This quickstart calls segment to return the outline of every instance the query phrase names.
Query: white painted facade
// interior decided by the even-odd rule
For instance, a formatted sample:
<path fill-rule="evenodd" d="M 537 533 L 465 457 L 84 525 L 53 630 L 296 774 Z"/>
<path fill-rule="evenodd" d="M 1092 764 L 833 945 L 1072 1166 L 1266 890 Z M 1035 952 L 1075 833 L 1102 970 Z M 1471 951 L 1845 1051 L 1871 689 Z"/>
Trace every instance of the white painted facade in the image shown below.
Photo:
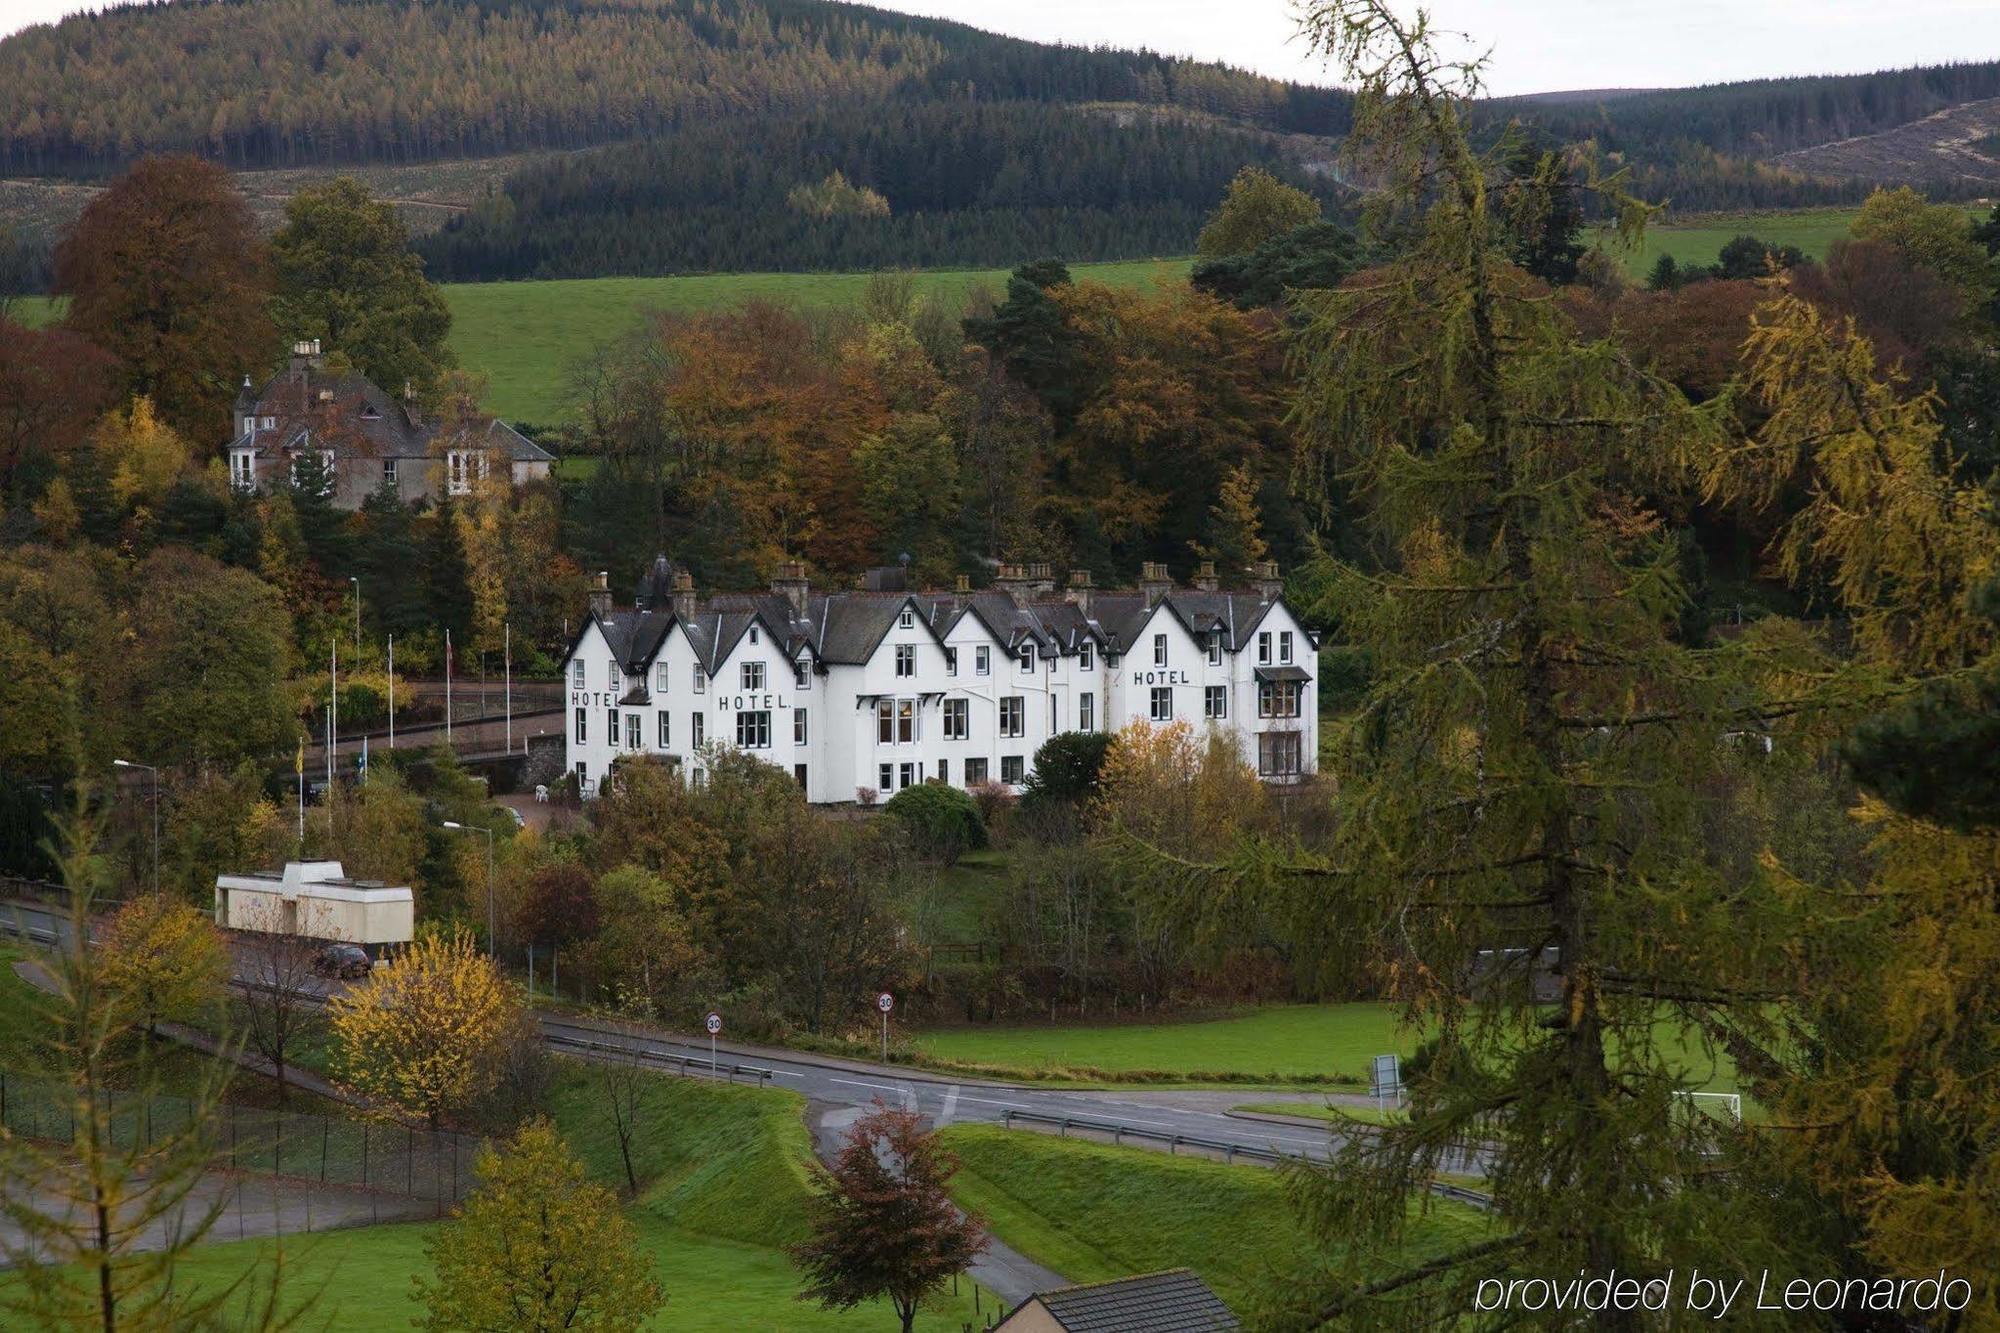
<path fill-rule="evenodd" d="M 293 934 L 313 939 L 380 947 L 409 942 L 413 937 L 413 895 L 410 887 L 346 879 L 340 862 L 288 862 L 282 872 L 223 873 L 216 878 L 216 925 L 249 932 Z"/>
<path fill-rule="evenodd" d="M 1223 593 L 1199 591 L 1084 596 L 1102 620 L 1071 599 L 987 593 L 844 594 L 733 600 L 726 610 L 666 609 L 618 612 L 595 606 L 565 661 L 567 766 L 593 793 L 618 758 L 636 753 L 660 756 L 700 781 L 706 745 L 738 747 L 796 777 L 813 803 L 853 802 L 869 793 L 881 800 L 924 780 L 964 787 L 995 780 L 1019 789 L 1041 744 L 1058 733 L 1180 720 L 1232 734 L 1247 763 L 1273 781 L 1294 781 L 1314 771 L 1318 744 L 1315 641 L 1276 594 Z M 822 657 L 820 648 L 865 616 L 867 645 Z"/>

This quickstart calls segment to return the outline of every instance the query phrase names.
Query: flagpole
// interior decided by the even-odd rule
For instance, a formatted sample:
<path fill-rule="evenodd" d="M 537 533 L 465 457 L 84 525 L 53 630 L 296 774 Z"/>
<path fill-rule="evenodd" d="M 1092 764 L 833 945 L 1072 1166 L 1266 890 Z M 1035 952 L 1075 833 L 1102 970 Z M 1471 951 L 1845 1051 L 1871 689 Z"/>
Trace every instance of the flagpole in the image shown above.
<path fill-rule="evenodd" d="M 333 641 L 331 652 L 330 698 L 328 764 L 328 776 L 329 784 L 333 781 L 335 769 L 334 751 L 337 746 L 338 726 L 337 716 L 338 698 L 337 634 Z"/>
<path fill-rule="evenodd" d="M 305 807 L 303 775 L 305 746 L 302 734 L 298 742 L 295 764 L 297 783 L 297 831 L 300 844 L 300 855 L 303 856 L 304 823 Z"/>
<path fill-rule="evenodd" d="M 503 650 L 504 694 L 506 723 L 504 751 L 511 754 L 511 626 L 509 622 L 503 622 Z"/>
<path fill-rule="evenodd" d="M 447 716 L 446 721 L 447 743 L 451 743 L 452 729 L 452 688 L 453 666 L 451 640 L 448 626 L 445 631 L 447 702 Z"/>
<path fill-rule="evenodd" d="M 388 697 L 389 701 L 388 732 L 389 743 L 392 751 L 395 747 L 394 716 L 395 706 L 394 677 L 393 634 L 388 639 Z"/>

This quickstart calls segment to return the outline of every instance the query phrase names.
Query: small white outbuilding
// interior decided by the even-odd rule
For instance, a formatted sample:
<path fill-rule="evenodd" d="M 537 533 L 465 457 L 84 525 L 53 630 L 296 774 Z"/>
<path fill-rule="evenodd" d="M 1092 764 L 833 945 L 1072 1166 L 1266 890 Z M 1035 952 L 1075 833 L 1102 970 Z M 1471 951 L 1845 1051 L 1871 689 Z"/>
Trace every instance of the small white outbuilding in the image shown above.
<path fill-rule="evenodd" d="M 314 939 L 359 944 L 377 954 L 383 946 L 406 943 L 413 938 L 413 895 L 410 887 L 345 877 L 340 861 L 287 862 L 283 871 L 217 875 L 215 920 L 219 926 L 244 931 L 296 934 Z"/>

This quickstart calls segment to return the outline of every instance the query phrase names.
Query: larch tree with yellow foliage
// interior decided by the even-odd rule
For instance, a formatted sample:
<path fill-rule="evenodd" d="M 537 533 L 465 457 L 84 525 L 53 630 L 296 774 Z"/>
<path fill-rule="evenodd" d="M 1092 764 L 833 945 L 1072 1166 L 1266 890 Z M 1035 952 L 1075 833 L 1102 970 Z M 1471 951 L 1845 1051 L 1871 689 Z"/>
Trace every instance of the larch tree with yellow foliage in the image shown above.
<path fill-rule="evenodd" d="M 1290 1173 L 1299 1215 L 1326 1252 L 1311 1281 L 1272 1295 L 1270 1327 L 1438 1327 L 1466 1319 L 1482 1282 L 1535 1277 L 1820 1267 L 1818 1241 L 1756 1177 L 1746 1130 L 1690 1109 L 1714 1071 L 1705 1049 L 1737 1032 L 1768 1035 L 1786 991 L 1800 916 L 1755 862 L 1756 841 L 1720 843 L 1713 831 L 1750 816 L 1739 798 L 1810 755 L 1791 735 L 1798 691 L 1817 688 L 1822 655 L 1803 628 L 1775 622 L 1719 643 L 1685 641 L 1680 617 L 1690 598 L 1663 506 L 1698 494 L 1698 468 L 1730 442 L 1729 401 L 1698 405 L 1612 344 L 1585 337 L 1509 257 L 1505 146 L 1482 146 L 1467 126 L 1481 71 L 1439 53 L 1425 16 L 1405 22 L 1385 0 L 1315 0 L 1302 10 L 1306 35 L 1357 87 L 1350 151 L 1381 226 L 1408 241 L 1393 260 L 1330 291 L 1300 295 L 1297 489 L 1327 513 L 1348 499 L 1371 544 L 1371 564 L 1323 560 L 1319 613 L 1375 664 L 1360 707 L 1326 729 L 1331 836 L 1309 850 L 1281 836 L 1247 841 L 1207 872 L 1212 909 L 1278 919 L 1307 979 L 1384 987 L 1433 1039 L 1409 1073 L 1410 1118 L 1345 1141 L 1327 1165 Z M 1430 1181 L 1470 1152 L 1480 1153 L 1499 1223 L 1415 1258 L 1405 1245 Z M 1649 212 L 1608 179 L 1587 182 L 1631 235 Z M 1594 1311 L 1594 1327 L 1637 1328 L 1645 1315 Z"/>
<path fill-rule="evenodd" d="M 504 1149 L 482 1148 L 474 1167 L 480 1183 L 451 1221 L 434 1231 L 425 1246 L 436 1276 L 416 1280 L 416 1295 L 427 1312 L 419 1326 L 442 1333 L 629 1333 L 645 1324 L 667 1299 L 651 1263 L 611 1191 L 586 1179 L 583 1166 L 546 1119 L 529 1122 Z"/>
<path fill-rule="evenodd" d="M 403 1114 L 420 1117 L 434 1129 L 492 1088 L 498 1080 L 508 1040 L 517 1028 L 522 1003 L 518 994 L 490 959 L 479 953 L 470 933 L 462 930 L 424 934 L 363 983 L 338 995 L 330 1003 L 330 1024 L 336 1040 L 333 1068 L 344 1085 Z"/>
<path fill-rule="evenodd" d="M 120 504 L 130 507 L 156 507 L 189 468 L 193 454 L 183 437 L 157 415 L 150 398 L 135 397 L 126 408 L 106 414 L 92 434 L 92 444 L 102 458 L 114 460 L 110 486 Z"/>
<path fill-rule="evenodd" d="M 2000 535 L 1986 495 L 1956 475 L 1930 394 L 1904 395 L 1874 375 L 1875 351 L 1856 332 L 1781 289 L 1757 314 L 1746 348 L 1750 384 L 1770 417 L 1755 442 L 1717 462 L 1710 488 L 1729 497 L 1806 496 L 1778 538 L 1782 570 L 1795 581 L 1817 586 L 1853 631 L 1852 674 L 1879 704 L 1848 736 L 1842 754 L 1865 794 L 1853 814 L 1871 837 L 1871 869 L 1856 881 L 1819 882 L 1774 857 L 1774 872 L 1823 935 L 1789 1041 L 1754 1052 L 1755 1091 L 1772 1109 L 1773 1141 L 1793 1167 L 1840 1207 L 1865 1272 L 1918 1279 L 1944 1272 L 1973 1286 L 1958 1328 L 2000 1330 L 2000 938 L 2000 797 L 1991 758 L 2000 746 Z"/>

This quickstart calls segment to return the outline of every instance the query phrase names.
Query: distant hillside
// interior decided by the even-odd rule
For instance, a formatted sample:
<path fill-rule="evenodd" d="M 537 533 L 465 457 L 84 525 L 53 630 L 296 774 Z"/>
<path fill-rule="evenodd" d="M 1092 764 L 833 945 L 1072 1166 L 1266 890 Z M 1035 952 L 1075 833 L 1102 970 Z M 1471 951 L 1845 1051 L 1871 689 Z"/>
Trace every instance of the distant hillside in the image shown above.
<path fill-rule="evenodd" d="M 0 40 L 0 175 L 101 173 L 139 154 L 167 150 L 202 152 L 235 167 L 405 161 L 615 142 L 748 114 L 797 113 L 888 101 L 1115 101 L 1181 106 L 1276 129 L 1337 132 L 1344 127 L 1346 97 L 1210 64 L 1137 52 L 1050 46 L 989 34 L 964 25 L 814 0 L 176 0 L 75 16 Z"/>
<path fill-rule="evenodd" d="M 738 119 L 637 143 L 545 158 L 509 176 L 503 197 L 452 219 L 417 244 L 432 274 L 447 281 L 777 270 L 840 271 L 901 267 L 1007 266 L 1037 255 L 1084 262 L 1188 254 L 1208 213 L 1242 165 L 1256 162 L 1336 207 L 1342 192 L 1330 175 L 1310 169 L 1334 153 L 1329 141 L 1254 131 L 1200 117 L 1137 115 L 1020 102 L 1001 104 L 910 104 Z M 878 194 L 883 210 L 824 214 L 800 207 L 795 192 L 835 173 Z"/>
<path fill-rule="evenodd" d="M 833 0 L 161 0 L 29 29 L 0 42 L 0 178 L 0 225 L 24 239 L 30 278 L 45 272 L 48 242 L 102 180 L 143 153 L 188 150 L 224 161 L 267 216 L 302 182 L 352 170 L 402 207 L 434 274 L 449 279 L 1004 266 L 1042 255 L 1089 262 L 1188 252 L 1224 184 L 1241 165 L 1259 163 L 1338 208 L 1350 202 L 1338 160 L 1352 108 L 1346 92 L 1284 83 L 1219 65 L 1134 51 L 1049 46 Z M 1578 89 L 1486 102 L 1473 115 L 1488 140 L 1516 121 L 1629 172 L 1630 187 L 1683 213 L 1851 205 L 1885 181 L 1963 196 L 1992 189 L 1989 104 L 2000 98 L 2000 61 L 1852 76 L 1766 80 L 1693 89 Z"/>
<path fill-rule="evenodd" d="M 1946 182 L 1986 191 L 2000 186 L 2000 143 L 1995 142 L 1996 131 L 2000 131 L 2000 97 L 1957 105 L 1888 130 L 1794 150 L 1775 159 L 1782 165 L 1810 173 L 1877 179 L 1899 176 L 1931 182 Z"/>

